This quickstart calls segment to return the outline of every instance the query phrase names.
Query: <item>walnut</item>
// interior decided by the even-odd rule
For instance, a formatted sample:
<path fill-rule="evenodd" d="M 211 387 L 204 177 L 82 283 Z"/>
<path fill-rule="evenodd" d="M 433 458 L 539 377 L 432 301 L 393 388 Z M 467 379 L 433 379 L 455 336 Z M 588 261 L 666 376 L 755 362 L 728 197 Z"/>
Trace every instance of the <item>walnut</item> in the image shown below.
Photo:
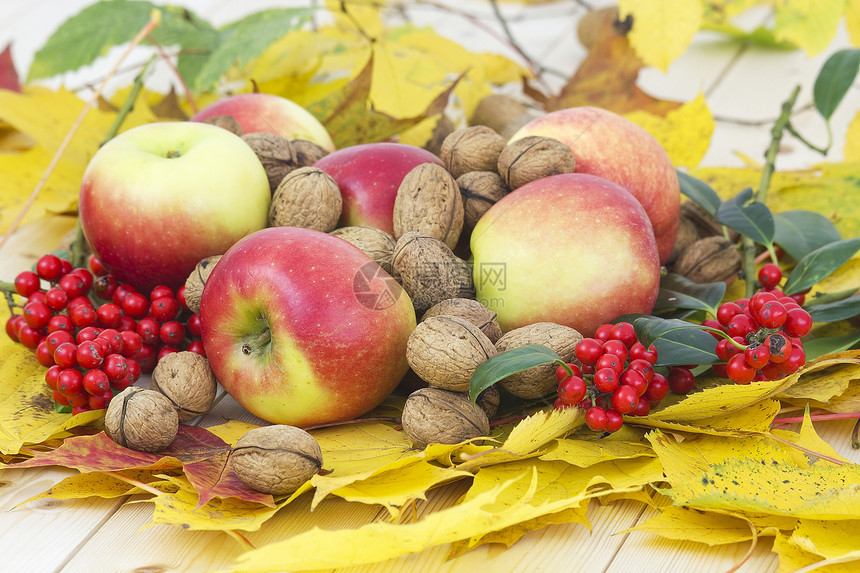
<path fill-rule="evenodd" d="M 553 138 L 538 136 L 528 136 L 508 144 L 499 156 L 498 171 L 508 188 L 512 190 L 516 189 L 527 183 L 540 178 L 563 173 L 574 173 L 575 161 L 573 153 L 568 146 Z"/>
<path fill-rule="evenodd" d="M 668 264 L 673 263 L 683 250 L 699 239 L 699 233 L 698 229 L 693 221 L 683 215 L 679 219 L 679 225 L 673 249 L 667 261 Z"/>
<path fill-rule="evenodd" d="M 479 328 L 494 344 L 503 335 L 497 319 L 497 314 L 486 307 L 477 300 L 465 298 L 451 298 L 439 302 L 426 311 L 420 321 L 423 321 L 434 316 L 446 315 L 464 318 Z"/>
<path fill-rule="evenodd" d="M 165 396 L 156 391 L 143 389 L 136 386 L 130 386 L 114 397 L 110 402 L 106 412 L 104 424 L 107 435 L 118 444 L 133 450 L 150 453 L 162 450 L 172 443 L 178 431 L 179 419 L 175 408 Z"/>
<path fill-rule="evenodd" d="M 696 227 L 700 238 L 716 235 L 723 236 L 723 226 L 703 207 L 694 201 L 688 200 L 682 203 L 680 209 L 680 216 L 690 220 Z M 740 236 L 738 232 L 727 228 L 728 238 L 731 242 L 736 242 Z"/>
<path fill-rule="evenodd" d="M 470 119 L 470 124 L 487 126 L 499 133 L 502 138 L 508 140 L 525 124 L 543 113 L 528 107 L 519 101 L 509 96 L 501 94 L 493 94 L 483 98 L 476 107 Z"/>
<path fill-rule="evenodd" d="M 406 352 L 407 362 L 417 375 L 430 385 L 452 391 L 464 392 L 468 390 L 471 378 L 476 368 L 482 363 L 496 354 L 496 348 L 480 329 L 465 319 L 453 316 L 436 316 L 419 323 L 408 338 Z"/>
<path fill-rule="evenodd" d="M 220 115 L 216 116 L 213 116 L 204 120 L 204 123 L 208 123 L 229 131 L 240 137 L 243 135 L 243 130 L 241 126 L 234 116 L 230 115 Z"/>
<path fill-rule="evenodd" d="M 451 250 L 456 246 L 463 227 L 463 203 L 455 179 L 442 167 L 433 163 L 425 163 L 415 167 L 404 177 L 398 189 L 395 200 L 393 214 L 393 226 L 395 238 L 399 238 L 411 231 L 419 231 L 443 241 Z"/>
<path fill-rule="evenodd" d="M 185 298 L 186 304 L 191 312 L 195 313 L 199 313 L 200 307 L 200 301 L 205 284 L 209 276 L 222 255 L 214 255 L 203 259 L 199 261 L 195 268 L 189 276 L 185 284 Z"/>
<path fill-rule="evenodd" d="M 733 244 L 722 236 L 711 236 L 696 241 L 681 252 L 669 269 L 674 272 L 680 274 L 697 283 L 707 283 L 723 281 L 741 269 L 742 263 L 742 257 Z"/>
<path fill-rule="evenodd" d="M 411 232 L 402 236 L 396 243 L 392 258 L 393 276 L 398 279 L 413 302 L 418 317 L 436 303 L 449 298 L 474 298 L 475 292 L 470 265 L 455 255 L 447 245 L 439 240 L 419 232 Z"/>
<path fill-rule="evenodd" d="M 266 172 L 271 192 L 274 193 L 283 178 L 298 166 L 298 162 L 296 152 L 290 141 L 276 134 L 265 132 L 256 132 L 243 135 L 242 139 L 247 143 L 259 158 Z"/>
<path fill-rule="evenodd" d="M 296 160 L 297 167 L 302 167 L 311 166 L 317 161 L 329 153 L 326 149 L 315 143 L 307 140 L 297 139 L 290 141 L 296 153 Z"/>
<path fill-rule="evenodd" d="M 217 381 L 207 359 L 197 353 L 186 351 L 170 353 L 159 360 L 152 374 L 152 382 L 151 389 L 161 393 L 173 404 L 177 411 L 180 422 L 189 420 L 208 411 L 215 399 L 217 390 Z"/>
<path fill-rule="evenodd" d="M 472 230 L 483 214 L 499 200 L 506 195 L 509 191 L 500 175 L 493 171 L 473 171 L 461 175 L 456 181 L 461 193 L 464 205 L 464 229 Z"/>
<path fill-rule="evenodd" d="M 302 227 L 324 232 L 332 231 L 336 227 L 342 211 L 342 197 L 338 186 L 333 178 L 318 168 L 312 167 L 301 167 L 284 176 L 273 195 L 268 218 L 269 227 L 282 226 Z"/>
<path fill-rule="evenodd" d="M 356 246 L 372 259 L 390 275 L 393 270 L 392 261 L 395 244 L 394 239 L 386 232 L 372 227 L 356 226 L 348 226 L 333 230 L 329 234 L 339 237 Z"/>
<path fill-rule="evenodd" d="M 417 448 L 423 448 L 429 443 L 452 444 L 487 435 L 489 431 L 489 421 L 483 410 L 471 402 L 465 394 L 430 387 L 418 390 L 409 395 L 405 402 L 402 415 L 402 427 Z"/>
<path fill-rule="evenodd" d="M 313 436 L 299 428 L 286 425 L 272 425 L 249 430 L 238 440 L 231 453 L 230 460 L 234 471 L 247 486 L 255 490 L 276 495 L 286 495 L 295 491 L 321 469 L 323 460 L 321 448 Z"/>
<path fill-rule="evenodd" d="M 570 362 L 575 360 L 575 346 L 582 339 L 582 335 L 573 328 L 550 322 L 539 322 L 509 331 L 497 341 L 496 346 L 499 353 L 530 344 L 543 345 L 556 352 L 563 361 Z M 556 390 L 558 383 L 555 375 L 556 365 L 549 364 L 534 367 L 510 376 L 500 382 L 501 386 L 512 395 L 526 399 L 536 399 Z"/>
<path fill-rule="evenodd" d="M 480 393 L 477 398 L 476 403 L 484 412 L 488 419 L 492 419 L 497 413 L 500 403 L 500 393 L 495 385 L 492 385 Z"/>
<path fill-rule="evenodd" d="M 453 131 L 444 141 L 441 148 L 441 156 L 449 172 L 456 178 L 471 171 L 494 171 L 497 167 L 499 155 L 506 145 L 506 140 L 492 129 L 485 126 L 471 126 Z"/>

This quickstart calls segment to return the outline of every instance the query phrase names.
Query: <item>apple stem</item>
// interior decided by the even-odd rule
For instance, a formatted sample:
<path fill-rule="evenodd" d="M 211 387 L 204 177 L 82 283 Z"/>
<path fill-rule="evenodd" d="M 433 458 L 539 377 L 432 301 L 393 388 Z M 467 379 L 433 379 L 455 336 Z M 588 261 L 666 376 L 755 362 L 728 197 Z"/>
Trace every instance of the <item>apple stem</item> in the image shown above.
<path fill-rule="evenodd" d="M 153 9 L 149 22 L 143 27 L 129 44 L 108 75 L 104 78 L 91 97 L 82 108 L 75 121 L 56 150 L 47 168 L 31 193 L 27 201 L 10 226 L 0 239 L 0 250 L 8 240 L 17 230 L 29 210 L 35 201 L 72 139 L 83 122 L 90 108 L 94 107 L 106 86 L 116 73 L 120 65 L 128 56 L 161 22 L 161 12 Z"/>

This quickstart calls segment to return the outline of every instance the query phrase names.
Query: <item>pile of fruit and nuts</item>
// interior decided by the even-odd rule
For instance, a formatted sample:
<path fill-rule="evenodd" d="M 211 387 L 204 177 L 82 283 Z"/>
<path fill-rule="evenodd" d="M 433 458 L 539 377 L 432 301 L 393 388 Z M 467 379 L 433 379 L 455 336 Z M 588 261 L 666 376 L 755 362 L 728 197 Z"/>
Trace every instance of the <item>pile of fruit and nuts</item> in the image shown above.
<path fill-rule="evenodd" d="M 664 150 L 644 129 L 611 112 L 591 107 L 571 108 L 520 121 L 514 129 L 499 114 L 511 104 L 495 95 L 484 100 L 475 115 L 491 119 L 452 131 L 436 153 L 400 143 L 370 143 L 337 150 L 322 125 L 295 103 L 269 94 L 246 94 L 224 98 L 185 122 L 149 124 L 126 131 L 104 145 L 91 160 L 82 180 L 79 208 L 81 226 L 92 254 L 87 268 L 73 268 L 67 260 L 49 253 L 15 279 L 16 305 L 6 333 L 35 352 L 57 404 L 77 413 L 106 407 L 106 432 L 123 446 L 154 452 L 171 443 L 179 423 L 204 413 L 214 401 L 218 382 L 245 409 L 275 425 L 237 445 L 234 467 L 259 489 L 272 492 L 274 485 L 253 480 L 262 456 L 280 455 L 310 463 L 283 463 L 293 473 L 277 483 L 298 485 L 319 469 L 322 456 L 309 434 L 296 427 L 353 419 L 378 406 L 398 385 L 410 388 L 401 423 L 416 447 L 485 437 L 502 399 L 584 408 L 586 424 L 595 431 L 617 432 L 625 415 L 645 415 L 671 391 L 682 395 L 693 388 L 692 364 L 657 369 L 657 351 L 645 347 L 623 315 L 652 312 L 664 266 L 697 282 L 722 281 L 740 270 L 740 255 L 712 217 L 690 200 L 682 206 L 677 174 Z M 758 276 L 762 289 L 753 298 L 727 303 L 704 326 L 725 332 L 714 371 L 738 383 L 784 376 L 805 363 L 801 340 L 812 324 L 802 302 L 779 291 L 779 267 L 765 265 Z M 470 400 L 468 393 L 476 368 L 499 353 L 537 344 L 555 351 L 563 364 L 543 364 L 507 377 Z M 141 374 L 152 372 L 151 390 L 133 385 Z"/>

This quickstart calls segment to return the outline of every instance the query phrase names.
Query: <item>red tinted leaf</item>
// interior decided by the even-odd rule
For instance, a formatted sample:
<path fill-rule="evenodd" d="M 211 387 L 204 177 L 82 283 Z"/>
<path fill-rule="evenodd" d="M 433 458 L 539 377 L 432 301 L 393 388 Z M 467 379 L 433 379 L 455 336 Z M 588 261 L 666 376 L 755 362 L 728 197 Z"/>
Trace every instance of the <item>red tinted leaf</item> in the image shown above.
<path fill-rule="evenodd" d="M 11 55 L 11 43 L 0 53 L 0 88 L 17 92 L 21 92 L 21 87 L 18 75 L 14 66 Z"/>

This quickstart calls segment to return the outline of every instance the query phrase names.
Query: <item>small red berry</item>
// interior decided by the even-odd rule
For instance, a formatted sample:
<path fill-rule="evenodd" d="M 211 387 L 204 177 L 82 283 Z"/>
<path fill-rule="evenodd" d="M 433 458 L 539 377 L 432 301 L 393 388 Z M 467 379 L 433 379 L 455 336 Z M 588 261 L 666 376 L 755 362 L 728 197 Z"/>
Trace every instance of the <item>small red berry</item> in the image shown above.
<path fill-rule="evenodd" d="M 70 299 L 85 295 L 89 290 L 84 279 L 78 273 L 71 273 L 62 277 L 58 283 L 59 287 L 65 291 Z"/>
<path fill-rule="evenodd" d="M 584 338 L 578 342 L 575 348 L 575 354 L 577 359 L 582 363 L 588 365 L 594 365 L 603 353 L 602 347 L 602 343 L 592 338 Z"/>
<path fill-rule="evenodd" d="M 756 369 L 748 364 L 743 354 L 739 354 L 732 357 L 727 364 L 727 373 L 730 380 L 738 384 L 748 384 L 752 381 L 756 374 Z"/>
<path fill-rule="evenodd" d="M 77 350 L 77 345 L 70 342 L 65 342 L 57 346 L 53 354 L 53 358 L 55 363 L 65 369 L 71 369 L 78 365 L 76 356 Z"/>
<path fill-rule="evenodd" d="M 190 334 L 197 337 L 201 337 L 201 323 L 199 314 L 195 313 L 188 318 L 187 323 L 188 330 Z M 577 368 L 578 370 L 578 366 L 574 364 Z"/>
<path fill-rule="evenodd" d="M 621 384 L 632 388 L 636 392 L 637 396 L 643 395 L 647 389 L 649 383 L 639 371 L 630 369 L 628 368 L 621 376 L 620 380 Z"/>
<path fill-rule="evenodd" d="M 52 353 L 49 349 L 47 343 L 44 338 L 37 346 L 35 351 L 35 355 L 37 360 L 42 366 L 49 367 L 55 365 L 53 358 Z"/>
<path fill-rule="evenodd" d="M 766 328 L 773 329 L 780 328 L 785 322 L 787 315 L 785 307 L 777 301 L 769 301 L 761 306 L 758 312 L 758 322 Z"/>
<path fill-rule="evenodd" d="M 123 312 L 135 319 L 141 319 L 147 316 L 150 308 L 148 299 L 143 295 L 134 291 L 133 293 L 129 293 L 122 299 L 121 306 Z"/>
<path fill-rule="evenodd" d="M 757 276 L 760 284 L 765 288 L 772 289 L 776 287 L 782 279 L 782 272 L 779 266 L 773 263 L 764 264 L 759 271 Z"/>
<path fill-rule="evenodd" d="M 611 409 L 606 410 L 607 421 L 605 427 L 605 431 L 613 433 L 620 430 L 623 425 L 623 417 L 620 413 L 615 411 Z"/>
<path fill-rule="evenodd" d="M 110 354 L 105 357 L 102 369 L 111 381 L 119 380 L 127 376 L 129 372 L 126 358 L 118 354 Z"/>
<path fill-rule="evenodd" d="M 66 292 L 62 289 L 58 287 L 53 287 L 45 293 L 45 301 L 48 307 L 53 311 L 60 311 L 66 308 L 69 298 Z"/>
<path fill-rule="evenodd" d="M 144 344 L 154 345 L 161 343 L 160 334 L 161 325 L 157 320 L 151 317 L 147 317 L 140 320 L 137 325 L 136 331 L 141 338 Z"/>
<path fill-rule="evenodd" d="M 658 354 L 655 345 L 650 345 L 648 349 L 645 349 L 644 345 L 637 341 L 630 347 L 629 358 L 631 360 L 641 359 L 648 362 L 653 366 L 658 361 Z"/>
<path fill-rule="evenodd" d="M 99 258 L 94 255 L 90 255 L 88 259 L 88 265 L 89 269 L 94 275 L 98 276 L 102 276 L 108 274 L 106 269 L 101 262 Z"/>
<path fill-rule="evenodd" d="M 70 311 L 69 315 L 73 323 L 76 327 L 81 328 L 94 325 L 97 319 L 96 311 L 91 306 L 82 304 Z"/>
<path fill-rule="evenodd" d="M 80 371 L 73 368 L 65 368 L 58 374 L 57 389 L 61 394 L 67 398 L 71 398 L 76 395 L 81 393 L 83 389 L 82 382 L 83 377 Z"/>
<path fill-rule="evenodd" d="M 655 373 L 647 388 L 643 397 L 652 402 L 659 402 L 665 398 L 668 395 L 669 389 L 668 381 L 666 377 L 659 373 Z"/>
<path fill-rule="evenodd" d="M 35 301 L 26 303 L 23 308 L 23 313 L 24 319 L 28 325 L 35 329 L 39 329 L 46 328 L 52 315 L 51 310 L 46 303 Z"/>
<path fill-rule="evenodd" d="M 612 368 L 605 367 L 597 370 L 593 376 L 593 382 L 594 386 L 599 392 L 608 393 L 615 391 L 619 384 L 619 374 Z"/>
<path fill-rule="evenodd" d="M 595 370 L 595 373 L 600 370 L 606 368 L 611 368 L 620 376 L 624 369 L 624 360 L 615 354 L 608 353 L 602 355 L 597 361 L 594 366 Z"/>
<path fill-rule="evenodd" d="M 612 338 L 611 334 L 612 330 L 616 325 L 609 323 L 600 326 L 595 332 L 593 338 L 601 342 L 601 343 L 606 341 Z"/>
<path fill-rule="evenodd" d="M 120 334 L 123 340 L 121 354 L 129 358 L 134 357 L 140 350 L 143 343 L 141 337 L 135 331 L 129 330 L 121 331 Z"/>
<path fill-rule="evenodd" d="M 39 258 L 36 264 L 36 273 L 43 279 L 52 282 L 57 281 L 62 275 L 63 266 L 60 258 L 52 254 L 46 254 Z"/>
<path fill-rule="evenodd" d="M 585 423 L 591 430 L 598 431 L 602 431 L 606 428 L 607 418 L 606 412 L 602 407 L 594 406 L 587 410 L 585 417 Z"/>
<path fill-rule="evenodd" d="M 52 390 L 56 390 L 59 378 L 59 374 L 63 369 L 59 365 L 54 365 L 49 367 L 45 374 L 45 380 L 47 384 Z"/>
<path fill-rule="evenodd" d="M 620 385 L 613 393 L 611 399 L 612 409 L 621 414 L 629 414 L 635 409 L 639 401 L 639 395 L 633 387 L 628 385 Z"/>
<path fill-rule="evenodd" d="M 162 323 L 174 320 L 178 314 L 180 309 L 178 301 L 172 297 L 161 297 L 152 301 L 152 302 L 149 308 L 149 314 Z"/>
<path fill-rule="evenodd" d="M 40 290 L 40 280 L 38 275 L 31 271 L 23 271 L 17 275 L 14 281 L 16 292 L 23 297 L 27 297 Z"/>
<path fill-rule="evenodd" d="M 167 345 L 174 346 L 179 346 L 185 338 L 186 331 L 184 326 L 178 321 L 173 320 L 164 323 L 161 327 L 160 332 L 160 337 L 162 342 Z"/>
<path fill-rule="evenodd" d="M 764 345 L 769 349 L 770 355 L 770 361 L 778 364 L 787 360 L 792 350 L 792 345 L 788 337 L 781 332 L 777 332 L 768 336 L 765 340 Z"/>
<path fill-rule="evenodd" d="M 65 331 L 71 333 L 75 333 L 75 327 L 67 315 L 54 315 L 49 321 L 47 328 L 48 332 Z"/>
<path fill-rule="evenodd" d="M 744 357 L 747 365 L 756 370 L 760 369 L 766 365 L 770 360 L 770 353 L 768 348 L 761 344 L 750 344 L 744 352 Z"/>
<path fill-rule="evenodd" d="M 91 369 L 83 375 L 82 384 L 85 391 L 91 395 L 102 395 L 105 391 L 110 389 L 110 382 L 107 375 L 104 371 L 97 369 Z"/>
<path fill-rule="evenodd" d="M 96 309 L 97 323 L 103 328 L 116 328 L 120 325 L 122 313 L 120 307 L 110 302 L 101 305 Z"/>
<path fill-rule="evenodd" d="M 716 318 L 723 326 L 727 326 L 731 319 L 742 312 L 741 308 L 736 302 L 725 302 L 718 308 Z"/>
<path fill-rule="evenodd" d="M 668 373 L 667 380 L 670 390 L 676 394 L 688 394 L 695 386 L 695 378 L 690 369 L 678 366 L 670 368 Z"/>
<path fill-rule="evenodd" d="M 633 325 L 628 322 L 619 322 L 612 328 L 610 339 L 620 340 L 628 349 L 638 340 Z"/>
<path fill-rule="evenodd" d="M 564 381 L 567 377 L 573 375 L 581 377 L 582 373 L 578 365 L 573 363 L 567 363 L 567 365 L 573 373 L 569 374 L 567 370 L 562 366 L 558 366 L 555 373 L 557 380 L 560 382 Z M 192 330 L 190 324 L 190 318 L 189 321 L 189 330 Z"/>
<path fill-rule="evenodd" d="M 112 301 L 114 295 L 118 287 L 116 279 L 109 275 L 104 275 L 96 279 L 93 286 L 93 290 L 98 297 L 103 300 Z"/>
<path fill-rule="evenodd" d="M 558 386 L 558 395 L 560 400 L 567 405 L 574 405 L 579 403 L 585 396 L 587 390 L 587 386 L 584 380 L 578 376 L 569 376 Z"/>
<path fill-rule="evenodd" d="M 813 322 L 809 313 L 805 310 L 801 308 L 794 308 L 788 311 L 785 322 L 782 326 L 784 332 L 788 335 L 792 337 L 800 338 L 807 335 L 811 329 Z"/>
<path fill-rule="evenodd" d="M 186 350 L 190 352 L 194 352 L 204 357 L 206 357 L 205 349 L 201 340 L 195 340 L 190 342 Z"/>
<path fill-rule="evenodd" d="M 174 298 L 174 294 L 171 288 L 165 285 L 160 285 L 153 288 L 153 289 L 150 293 L 150 301 L 154 301 L 159 298 L 165 297 Z"/>
<path fill-rule="evenodd" d="M 641 396 L 638 403 L 636 408 L 631 413 L 631 415 L 636 416 L 646 416 L 650 413 L 651 405 L 649 400 L 643 396 Z"/>

